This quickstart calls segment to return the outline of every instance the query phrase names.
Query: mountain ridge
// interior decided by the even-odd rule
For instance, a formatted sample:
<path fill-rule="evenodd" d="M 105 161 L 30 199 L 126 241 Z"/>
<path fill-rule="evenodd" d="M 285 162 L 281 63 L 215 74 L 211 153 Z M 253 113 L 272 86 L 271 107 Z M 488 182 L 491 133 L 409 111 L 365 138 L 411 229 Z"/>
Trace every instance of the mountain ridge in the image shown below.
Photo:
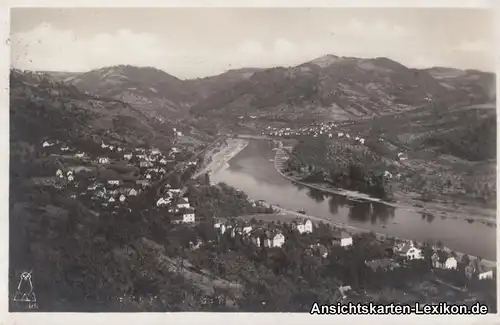
<path fill-rule="evenodd" d="M 192 115 L 197 116 L 236 118 L 243 115 L 290 120 L 296 120 L 308 115 L 316 119 L 355 119 L 396 113 L 430 105 L 449 105 L 455 102 L 471 104 L 483 103 L 496 97 L 493 91 L 495 75 L 475 70 L 464 70 L 442 67 L 420 69 L 410 68 L 387 57 L 367 58 L 343 57 L 329 54 L 292 67 L 252 68 L 232 69 L 218 75 L 192 79 L 181 79 L 154 67 L 136 67 L 128 65 L 118 65 L 75 74 L 56 72 L 49 72 L 55 79 L 75 85 L 81 91 L 121 100 L 144 112 L 151 117 L 163 119 L 185 119 Z"/>

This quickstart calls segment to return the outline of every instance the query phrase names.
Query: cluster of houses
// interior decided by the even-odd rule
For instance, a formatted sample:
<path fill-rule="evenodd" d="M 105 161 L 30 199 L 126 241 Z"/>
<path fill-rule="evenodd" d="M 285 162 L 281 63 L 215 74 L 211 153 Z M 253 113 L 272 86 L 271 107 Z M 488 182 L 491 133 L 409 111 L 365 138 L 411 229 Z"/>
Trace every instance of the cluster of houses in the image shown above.
<path fill-rule="evenodd" d="M 432 268 L 441 269 L 456 270 L 462 257 L 456 256 L 452 256 L 450 253 L 443 250 L 439 250 L 437 247 L 433 247 L 434 252 L 431 257 Z M 408 242 L 400 242 L 390 249 L 394 252 L 395 256 L 400 258 L 403 260 L 413 260 L 424 259 L 423 253 L 421 248 L 417 247 L 412 241 Z M 466 277 L 470 279 L 476 276 L 480 280 L 493 278 L 494 270 L 483 265 L 479 259 L 473 258 L 465 265 L 464 272 Z M 374 271 L 380 270 L 392 270 L 401 267 L 401 264 L 399 263 L 393 258 L 388 257 L 365 262 L 365 264 Z"/>
<path fill-rule="evenodd" d="M 172 222 L 177 223 L 195 223 L 195 212 L 194 208 L 190 205 L 189 198 L 182 195 L 182 190 L 177 188 L 173 188 L 167 183 L 163 192 L 157 200 L 156 205 L 158 209 L 167 209 L 167 211 L 173 215 Z"/>
<path fill-rule="evenodd" d="M 316 136 L 325 135 L 331 138 L 333 135 L 333 131 L 337 124 L 330 122 L 325 122 L 323 123 L 294 129 L 289 127 L 283 128 L 278 128 L 269 126 L 261 132 L 264 135 L 277 136 L 281 137 L 294 136 L 305 136 L 303 135 L 313 136 L 318 137 Z"/>
<path fill-rule="evenodd" d="M 266 247 L 270 248 L 275 247 L 282 247 L 286 241 L 286 237 L 283 233 L 282 229 L 275 225 L 254 225 L 249 222 L 242 222 L 234 220 L 231 220 L 226 222 L 218 221 L 214 222 L 214 228 L 216 228 L 221 235 L 229 233 L 232 238 L 239 236 L 243 240 L 248 242 L 258 247 Z M 302 234 L 312 233 L 314 229 L 312 221 L 307 219 L 298 218 L 291 223 L 292 229 Z M 352 245 L 352 236 L 346 232 L 342 231 L 333 234 L 334 239 L 332 244 L 344 247 Z M 313 249 L 317 249 L 321 250 L 326 249 L 323 245 L 310 246 Z"/>
<path fill-rule="evenodd" d="M 71 198 L 89 199 L 92 205 L 115 210 L 126 207 L 130 197 L 138 196 L 142 191 L 151 186 L 152 182 L 159 180 L 175 165 L 176 154 L 181 153 L 179 149 L 173 147 L 167 155 L 163 155 L 159 149 L 154 148 L 150 149 L 136 148 L 129 150 L 116 145 L 101 143 L 100 147 L 108 152 L 95 157 L 71 147 L 57 140 L 44 140 L 41 145 L 47 154 L 71 155 L 81 161 L 83 166 L 71 167 L 64 171 L 62 167 L 55 171 L 55 177 L 58 185 L 62 184 L 69 189 L 69 194 Z M 116 173 L 109 174 L 114 176 L 98 176 L 80 173 L 80 171 L 92 171 L 96 168 L 102 168 L 113 163 L 117 163 L 137 167 L 140 172 L 132 177 L 122 177 Z M 184 222 L 194 222 L 194 213 L 185 212 Z M 188 165 L 196 164 L 196 162 L 189 162 Z M 167 193 L 175 193 L 174 189 Z M 189 211 L 190 207 L 185 207 Z"/>

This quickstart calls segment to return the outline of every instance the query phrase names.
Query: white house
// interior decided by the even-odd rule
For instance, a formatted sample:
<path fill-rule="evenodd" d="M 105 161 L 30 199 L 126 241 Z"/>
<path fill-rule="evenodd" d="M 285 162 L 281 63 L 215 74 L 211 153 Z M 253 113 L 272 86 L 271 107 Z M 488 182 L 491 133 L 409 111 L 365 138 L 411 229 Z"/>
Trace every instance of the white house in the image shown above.
<path fill-rule="evenodd" d="M 183 220 L 182 218 L 183 223 L 194 223 L 195 221 L 195 215 L 194 211 L 190 210 L 183 213 Z"/>
<path fill-rule="evenodd" d="M 42 145 L 42 147 L 50 147 L 54 145 L 55 144 L 47 141 L 44 141 Z"/>
<path fill-rule="evenodd" d="M 105 157 L 99 157 L 98 160 L 99 163 L 102 164 L 108 164 L 109 162 L 109 158 Z"/>
<path fill-rule="evenodd" d="M 340 235 L 340 246 L 343 247 L 350 246 L 353 244 L 353 240 L 351 235 L 344 231 L 342 231 Z"/>
<path fill-rule="evenodd" d="M 151 174 L 147 174 L 145 177 L 147 178 L 145 179 L 151 179 L 152 175 L 151 177 Z"/>
<path fill-rule="evenodd" d="M 120 180 L 109 180 L 106 182 L 110 185 L 120 185 Z"/>
<path fill-rule="evenodd" d="M 110 197 L 108 201 L 109 202 L 115 202 L 115 199 L 112 197 Z"/>
<path fill-rule="evenodd" d="M 159 149 L 155 148 L 154 147 L 151 151 L 151 154 L 155 155 L 159 155 L 161 153 Z"/>
<path fill-rule="evenodd" d="M 121 194 L 119 198 L 120 202 L 124 202 L 126 200 L 126 196 L 122 194 L 122 196 Z"/>
<path fill-rule="evenodd" d="M 136 196 L 138 195 L 138 191 L 135 189 L 133 188 L 129 190 L 128 195 L 132 196 Z"/>
<path fill-rule="evenodd" d="M 480 280 L 489 279 L 493 278 L 494 275 L 493 268 L 487 267 L 484 266 L 479 259 L 475 258 L 470 260 L 469 264 L 465 268 L 465 273 L 466 277 L 470 279 L 473 275 L 477 275 L 478 279 Z"/>
<path fill-rule="evenodd" d="M 61 177 L 63 177 L 63 173 L 61 169 L 58 169 L 56 172 L 56 176 Z"/>
<path fill-rule="evenodd" d="M 355 138 L 356 141 L 359 141 L 360 138 L 357 136 Z"/>
<path fill-rule="evenodd" d="M 345 136 L 348 138 L 350 138 L 350 136 L 347 132 Z"/>
<path fill-rule="evenodd" d="M 444 265 L 444 268 L 449 269 L 456 269 L 458 264 L 457 261 L 454 257 L 450 257 L 445 261 Z"/>
<path fill-rule="evenodd" d="M 478 278 L 479 280 L 488 279 L 492 279 L 493 277 L 493 270 L 491 269 L 489 270 L 483 270 L 483 272 L 478 273 Z"/>
<path fill-rule="evenodd" d="M 249 234 L 252 230 L 253 229 L 251 225 L 246 225 L 248 226 L 243 227 L 243 233 L 245 234 Z"/>
<path fill-rule="evenodd" d="M 124 159 L 131 160 L 133 156 L 131 153 L 128 153 L 123 155 Z"/>
<path fill-rule="evenodd" d="M 181 190 L 176 188 L 174 189 L 175 188 L 171 188 L 167 191 L 175 194 L 179 194 L 181 191 Z"/>
<path fill-rule="evenodd" d="M 187 198 L 181 198 L 177 204 L 177 208 L 181 209 L 182 208 L 186 208 L 186 209 L 190 208 L 190 206 L 189 202 Z"/>
<path fill-rule="evenodd" d="M 159 207 L 160 206 L 164 206 L 170 203 L 170 200 L 168 199 L 166 199 L 162 197 L 163 198 L 158 199 L 157 203 L 155 204 Z"/>
<path fill-rule="evenodd" d="M 361 144 L 364 144 L 365 140 L 364 138 L 360 138 L 359 141 Z"/>
<path fill-rule="evenodd" d="M 338 135 L 338 137 L 343 137 L 344 135 L 344 133 L 343 132 L 339 132 Z"/>
<path fill-rule="evenodd" d="M 392 174 L 388 171 L 385 171 L 384 173 L 384 177 L 392 178 Z"/>
<path fill-rule="evenodd" d="M 310 220 L 306 220 L 304 221 L 296 221 L 295 225 L 294 223 L 294 228 L 298 230 L 301 234 L 304 233 L 311 233 L 313 232 L 313 228 L 312 223 Z"/>
<path fill-rule="evenodd" d="M 398 152 L 398 156 L 397 154 L 399 160 L 403 161 L 407 159 L 407 158 L 404 153 L 400 152 L 399 154 Z"/>
<path fill-rule="evenodd" d="M 342 286 L 338 289 L 341 295 L 342 295 L 342 299 L 348 298 L 347 297 L 347 293 L 352 290 L 351 287 L 352 286 Z"/>
<path fill-rule="evenodd" d="M 70 149 L 67 145 L 62 147 L 61 146 L 61 151 L 68 151 Z"/>
<path fill-rule="evenodd" d="M 400 248 L 398 253 L 402 256 L 407 258 L 408 259 L 423 259 L 422 252 L 420 249 L 415 247 L 412 241 L 411 243 L 407 243 L 405 244 Z"/>
<path fill-rule="evenodd" d="M 74 176 L 70 174 L 67 178 L 68 181 L 71 182 L 74 180 Z"/>
<path fill-rule="evenodd" d="M 264 245 L 268 247 L 280 247 L 284 244 L 285 240 L 285 236 L 282 233 L 278 232 L 276 233 L 268 234 L 267 237 L 264 242 Z"/>
<path fill-rule="evenodd" d="M 102 141 L 101 148 L 106 148 L 109 146 L 107 145 L 103 142 Z"/>
<path fill-rule="evenodd" d="M 113 151 L 115 147 L 111 145 L 110 144 L 109 148 L 112 152 Z"/>

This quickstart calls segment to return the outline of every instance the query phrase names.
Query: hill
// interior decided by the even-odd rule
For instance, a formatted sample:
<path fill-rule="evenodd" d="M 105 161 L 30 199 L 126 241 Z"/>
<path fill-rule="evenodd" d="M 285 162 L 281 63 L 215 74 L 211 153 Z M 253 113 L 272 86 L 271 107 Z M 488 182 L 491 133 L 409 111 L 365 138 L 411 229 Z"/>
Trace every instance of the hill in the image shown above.
<path fill-rule="evenodd" d="M 199 102 L 210 95 L 249 77 L 256 69 L 231 70 L 225 73 L 210 77 L 186 80 L 182 80 L 156 68 L 146 67 L 138 67 L 126 65 L 119 65 L 93 70 L 85 73 L 51 72 L 46 72 L 57 80 L 74 85 L 78 90 L 98 96 L 117 99 L 127 103 L 149 116 L 163 121 L 173 118 L 182 119 L 188 112 L 187 108 Z"/>
<path fill-rule="evenodd" d="M 230 70 L 224 73 L 217 75 L 203 78 L 191 79 L 185 81 L 188 86 L 193 88 L 197 95 L 198 101 L 208 98 L 216 93 L 224 90 L 230 87 L 239 82 L 249 79 L 255 73 L 263 70 L 264 69 L 252 68 L 245 68 L 239 69 Z"/>
<path fill-rule="evenodd" d="M 443 85 L 454 90 L 461 90 L 467 93 L 471 96 L 471 101 L 476 102 L 484 98 L 488 98 L 493 102 L 496 98 L 496 77 L 494 73 L 489 73 L 476 70 L 463 70 L 439 67 L 436 67 L 425 70 Z"/>
<path fill-rule="evenodd" d="M 332 119 L 353 119 L 378 116 L 406 111 L 416 108 L 428 107 L 431 103 L 442 107 L 462 102 L 473 103 L 482 103 L 488 101 L 492 82 L 480 72 L 469 72 L 444 81 L 435 77 L 435 71 L 411 69 L 387 58 L 363 59 L 328 55 L 294 67 L 278 67 L 255 72 L 250 78 L 241 81 L 228 88 L 217 92 L 192 107 L 191 111 L 196 115 L 225 117 L 246 115 L 287 120 L 296 120 L 306 117 L 314 117 L 319 120 Z M 479 75 L 485 81 L 478 84 L 471 81 Z"/>
<path fill-rule="evenodd" d="M 53 80 L 50 76 L 42 73 L 23 72 L 12 69 L 10 79 L 10 90 L 11 138 L 32 143 L 41 143 L 45 138 L 58 139 L 62 141 L 74 141 L 91 140 L 100 142 L 104 136 L 109 141 L 134 145 L 150 144 L 154 143 L 166 145 L 171 143 L 174 138 L 173 131 L 169 127 L 150 118 L 123 101 L 95 96 L 81 92 L 74 86 Z"/>
<path fill-rule="evenodd" d="M 189 86 L 187 88 L 185 82 L 158 69 L 146 67 L 137 67 L 126 65 L 120 65 L 93 70 L 85 73 L 79 73 L 71 75 L 56 73 L 50 73 L 56 78 L 60 80 L 73 85 L 81 91 L 90 93 L 97 96 L 118 99 L 140 109 L 146 114 L 151 117 L 158 117 L 174 115 L 182 115 L 183 108 L 187 107 L 196 101 L 196 95 Z"/>
<path fill-rule="evenodd" d="M 249 116 L 270 120 L 300 121 L 306 118 L 310 120 L 353 119 L 381 116 L 434 105 L 445 106 L 460 104 L 481 104 L 494 99 L 495 74 L 471 70 L 462 70 L 438 67 L 423 70 L 409 68 L 388 58 L 365 59 L 327 55 L 294 67 L 277 67 L 268 69 L 248 68 L 230 70 L 219 75 L 195 79 L 182 80 L 156 68 L 121 65 L 98 69 L 83 73 L 49 72 L 51 76 L 57 80 L 72 84 L 82 91 L 96 96 L 116 99 L 127 103 L 142 113 L 162 121 L 190 119 L 204 117 L 231 119 Z"/>

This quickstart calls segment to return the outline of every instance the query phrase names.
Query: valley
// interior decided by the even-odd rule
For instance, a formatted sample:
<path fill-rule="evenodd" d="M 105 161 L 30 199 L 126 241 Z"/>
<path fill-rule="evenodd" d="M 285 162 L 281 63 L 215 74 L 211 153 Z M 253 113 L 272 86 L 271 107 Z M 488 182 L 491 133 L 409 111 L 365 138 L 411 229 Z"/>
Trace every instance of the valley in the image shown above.
<path fill-rule="evenodd" d="M 489 243 L 476 243 L 473 238 L 491 240 L 496 223 L 495 144 L 494 73 L 443 68 L 413 69 L 386 58 L 365 59 L 327 55 L 293 67 L 246 68 L 197 79 L 180 79 L 156 68 L 119 65 L 79 73 L 11 70 L 11 214 L 11 280 L 17 270 L 29 267 L 36 271 L 39 288 L 43 288 L 41 310 L 76 310 L 79 301 L 93 301 L 88 310 L 181 311 L 304 311 L 308 305 L 301 300 L 350 301 L 383 301 L 383 292 L 414 301 L 432 303 L 449 297 L 457 302 L 482 300 L 493 306 L 496 302 L 486 287 L 493 282 L 495 248 Z M 287 144 L 271 155 L 261 152 L 257 143 Z M 405 244 L 422 253 L 416 259 L 405 255 Z M 373 265 L 389 260 L 397 268 L 372 269 Z M 451 270 L 443 266 L 449 258 L 459 265 Z M 439 289 L 439 294 L 427 296 L 427 285 Z M 353 288 L 348 296 L 341 289 L 346 282 Z M 304 187 L 313 188 L 307 195 L 298 192 Z M 312 230 L 302 230 L 309 221 Z M 74 283 L 84 283 L 72 292 Z M 276 177 L 275 166 L 284 177 Z"/>

